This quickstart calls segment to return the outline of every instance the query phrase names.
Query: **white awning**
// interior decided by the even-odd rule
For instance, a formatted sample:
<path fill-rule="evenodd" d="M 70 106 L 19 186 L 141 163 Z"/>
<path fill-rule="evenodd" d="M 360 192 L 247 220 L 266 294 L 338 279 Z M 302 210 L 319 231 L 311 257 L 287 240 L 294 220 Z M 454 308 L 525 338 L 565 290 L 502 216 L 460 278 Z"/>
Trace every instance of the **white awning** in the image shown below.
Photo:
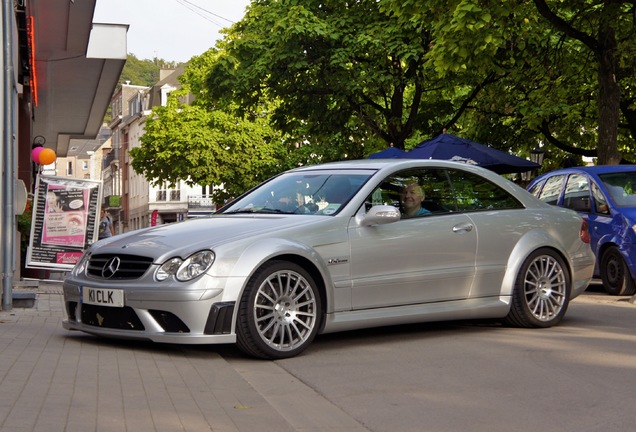
<path fill-rule="evenodd" d="M 92 22 L 96 0 L 29 0 L 28 13 L 34 17 L 35 44 L 35 68 L 37 76 L 38 105 L 33 107 L 32 136 L 44 136 L 47 147 L 55 148 L 58 158 L 67 156 L 71 140 L 94 139 L 98 133 L 127 57 L 126 35 L 129 25 L 119 24 L 98 24 Z"/>

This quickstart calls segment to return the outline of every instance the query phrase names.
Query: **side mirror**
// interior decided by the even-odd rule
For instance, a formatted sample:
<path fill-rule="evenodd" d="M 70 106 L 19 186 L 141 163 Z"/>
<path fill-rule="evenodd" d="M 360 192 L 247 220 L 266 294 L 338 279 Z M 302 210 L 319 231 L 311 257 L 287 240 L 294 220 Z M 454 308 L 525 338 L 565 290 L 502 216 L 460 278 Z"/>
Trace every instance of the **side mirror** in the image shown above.
<path fill-rule="evenodd" d="M 362 217 L 358 223 L 362 226 L 368 226 L 391 223 L 398 221 L 402 218 L 400 212 L 396 207 L 387 205 L 377 205 L 370 208 Z"/>

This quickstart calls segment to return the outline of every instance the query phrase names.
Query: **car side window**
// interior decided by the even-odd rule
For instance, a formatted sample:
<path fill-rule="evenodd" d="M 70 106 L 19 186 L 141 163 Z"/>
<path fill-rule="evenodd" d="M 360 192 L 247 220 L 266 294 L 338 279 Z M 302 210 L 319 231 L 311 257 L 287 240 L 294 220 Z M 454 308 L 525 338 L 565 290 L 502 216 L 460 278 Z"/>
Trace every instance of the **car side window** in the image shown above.
<path fill-rule="evenodd" d="M 563 204 L 564 207 L 572 209 L 579 212 L 591 212 L 590 197 L 590 189 L 588 180 L 586 176 L 581 174 L 571 174 L 568 179 L 565 188 Z"/>
<path fill-rule="evenodd" d="M 408 169 L 390 176 L 383 180 L 367 199 L 365 203 L 367 210 L 372 206 L 379 205 L 391 205 L 400 209 L 403 218 L 425 216 L 453 211 L 455 207 L 452 191 L 444 170 L 438 169 Z"/>
<path fill-rule="evenodd" d="M 547 179 L 543 188 L 538 196 L 539 199 L 549 204 L 556 205 L 558 204 L 558 200 L 562 190 L 565 178 L 565 175 L 556 175 Z"/>
<path fill-rule="evenodd" d="M 596 184 L 592 182 L 591 189 L 592 195 L 594 202 L 595 212 L 601 214 L 606 215 L 610 215 L 609 207 L 607 203 L 607 200 L 601 190 Z"/>
<path fill-rule="evenodd" d="M 483 178 L 472 173 L 460 170 L 447 170 L 455 194 L 455 198 L 458 211 L 471 211 L 501 209 L 508 209 L 523 208 L 523 206 L 518 200 L 505 190 Z"/>
<path fill-rule="evenodd" d="M 529 189 L 529 192 L 536 197 L 538 197 L 542 186 L 543 186 L 544 182 L 538 182 Z"/>
<path fill-rule="evenodd" d="M 636 172 L 616 172 L 598 175 L 604 184 L 606 189 L 617 207 L 623 207 L 625 206 L 632 207 L 636 206 L 636 178 Z"/>

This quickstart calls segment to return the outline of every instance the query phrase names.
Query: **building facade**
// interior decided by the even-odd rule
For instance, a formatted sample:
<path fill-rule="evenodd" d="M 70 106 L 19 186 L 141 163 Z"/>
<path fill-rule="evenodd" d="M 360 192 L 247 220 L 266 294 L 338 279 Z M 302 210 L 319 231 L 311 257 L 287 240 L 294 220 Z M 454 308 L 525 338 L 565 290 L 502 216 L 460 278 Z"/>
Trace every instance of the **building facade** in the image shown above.
<path fill-rule="evenodd" d="M 24 211 L 27 194 L 33 192 L 38 173 L 44 168 L 58 170 L 58 163 L 53 168 L 37 166 L 31 158 L 33 148 L 41 146 L 53 150 L 58 158 L 73 158 L 71 148 L 82 141 L 94 139 L 99 132 L 112 93 L 116 86 L 127 58 L 126 40 L 128 25 L 92 23 L 96 0 L 71 1 L 67 0 L 22 0 L 18 1 L 3 1 L 0 11 L 3 24 L 2 40 L 4 49 L 0 58 L 3 74 L 3 85 L 0 89 L 2 103 L 2 130 L 3 150 L 1 160 L 3 175 L 0 179 L 0 188 L 5 192 L 0 195 L 0 271 L 2 277 L 2 309 L 11 309 L 14 274 L 21 266 L 18 248 L 17 216 Z"/>
<path fill-rule="evenodd" d="M 212 213 L 216 208 L 209 195 L 203 193 L 206 189 L 201 186 L 189 186 L 182 180 L 175 185 L 161 184 L 152 184 L 143 176 L 133 170 L 129 150 L 141 146 L 141 138 L 144 133 L 145 122 L 155 106 L 165 106 L 171 93 L 180 87 L 178 78 L 183 72 L 184 65 L 174 70 L 161 70 L 160 81 L 150 88 L 126 85 L 122 86 L 122 91 L 114 96 L 112 106 L 113 112 L 121 113 L 121 118 L 113 119 L 113 151 L 118 152 L 121 181 L 121 198 L 119 208 L 104 206 L 113 215 L 117 213 L 116 220 L 122 233 L 151 226 L 182 221 L 188 218 L 201 216 Z M 189 96 L 185 103 L 190 103 L 193 97 Z"/>

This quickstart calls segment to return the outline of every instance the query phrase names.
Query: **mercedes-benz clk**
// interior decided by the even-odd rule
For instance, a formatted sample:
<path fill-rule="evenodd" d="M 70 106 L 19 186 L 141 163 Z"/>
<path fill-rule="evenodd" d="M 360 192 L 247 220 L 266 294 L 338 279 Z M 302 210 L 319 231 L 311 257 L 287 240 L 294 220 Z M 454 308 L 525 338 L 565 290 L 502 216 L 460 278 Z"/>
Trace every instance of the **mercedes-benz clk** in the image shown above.
<path fill-rule="evenodd" d="M 545 204 L 498 174 L 467 164 L 436 160 L 361 160 L 304 167 L 282 173 L 244 194 L 210 216 L 125 233 L 93 243 L 64 281 L 64 297 L 67 315 L 63 327 L 101 336 L 181 344 L 235 344 L 250 356 L 273 359 L 290 357 L 305 351 L 317 335 L 337 331 L 439 320 L 490 319 L 521 327 L 549 327 L 561 322 L 571 301 L 588 287 L 596 260 L 590 248 L 587 223 L 574 211 Z"/>

